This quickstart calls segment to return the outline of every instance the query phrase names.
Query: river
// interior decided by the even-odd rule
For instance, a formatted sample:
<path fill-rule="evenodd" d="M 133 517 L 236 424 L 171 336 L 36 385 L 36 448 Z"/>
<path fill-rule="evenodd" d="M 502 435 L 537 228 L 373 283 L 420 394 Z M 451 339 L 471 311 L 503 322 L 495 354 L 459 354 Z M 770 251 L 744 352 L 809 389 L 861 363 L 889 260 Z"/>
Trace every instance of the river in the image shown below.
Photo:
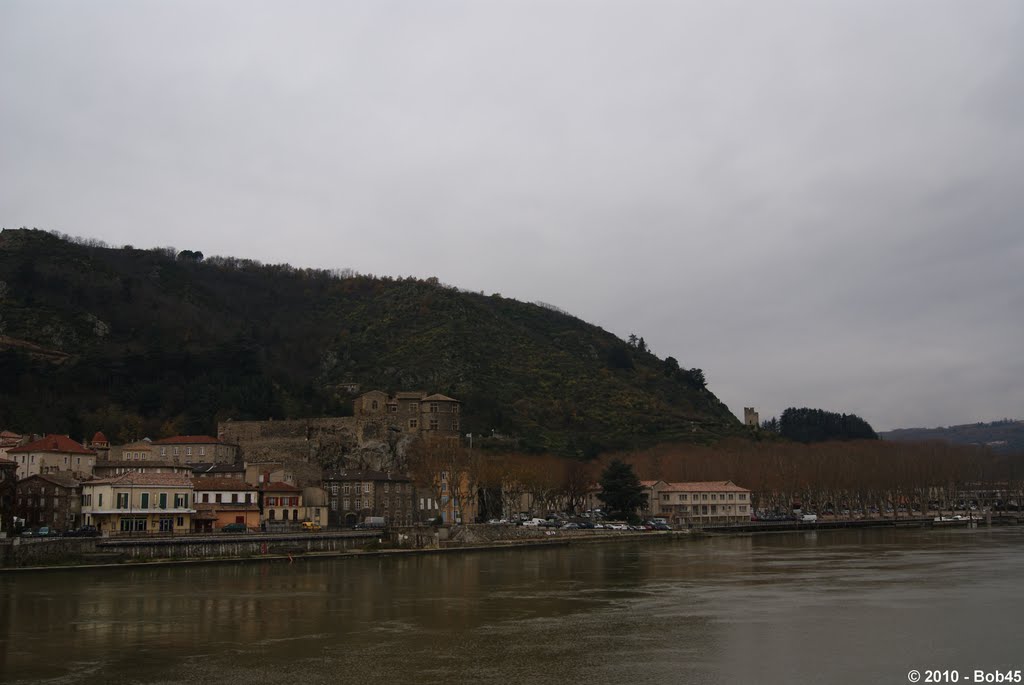
<path fill-rule="evenodd" d="M 958 669 L 961 683 L 975 670 L 1024 670 L 1024 528 L 929 530 L 881 529 L 611 543 L 552 548 L 261 563 L 0 574 L 0 681 L 7 683 L 326 683 L 630 683 L 906 683 L 909 670 Z"/>

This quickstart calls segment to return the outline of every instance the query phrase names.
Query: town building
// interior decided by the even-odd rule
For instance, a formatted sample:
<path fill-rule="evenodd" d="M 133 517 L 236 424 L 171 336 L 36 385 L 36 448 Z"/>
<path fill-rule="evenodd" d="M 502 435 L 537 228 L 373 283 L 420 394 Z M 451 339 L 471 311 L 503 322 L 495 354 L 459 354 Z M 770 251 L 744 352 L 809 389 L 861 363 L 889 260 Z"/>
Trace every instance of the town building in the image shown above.
<path fill-rule="evenodd" d="M 153 443 L 150 439 L 146 438 L 123 445 L 115 446 L 109 448 L 106 455 L 106 460 L 117 461 L 131 461 L 135 462 L 144 461 L 171 461 L 165 458 L 160 458 L 158 449 L 154 449 Z M 103 461 L 102 457 L 99 461 Z"/>
<path fill-rule="evenodd" d="M 751 491 L 728 481 L 682 482 L 667 483 L 659 480 L 651 489 L 652 502 L 657 502 L 657 507 L 652 506 L 652 514 L 670 519 L 671 523 L 682 526 L 701 525 L 713 525 L 730 523 L 749 522 L 751 513 Z"/>
<path fill-rule="evenodd" d="M 7 452 L 7 458 L 18 463 L 18 480 L 23 479 L 33 475 L 58 471 L 67 471 L 83 478 L 92 475 L 97 456 L 95 452 L 88 449 L 68 436 L 56 434 L 48 434 L 43 438 L 29 442 L 20 446 L 11 448 Z"/>
<path fill-rule="evenodd" d="M 366 469 L 362 470 L 344 470 L 325 473 L 323 480 L 324 488 L 328 494 L 329 508 L 328 519 L 331 525 L 351 527 L 363 521 L 368 517 L 383 517 L 387 525 L 411 525 L 416 519 L 416 493 L 411 479 L 405 476 Z"/>
<path fill-rule="evenodd" d="M 282 524 L 297 523 L 305 520 L 305 512 L 302 495 L 302 489 L 289 483 L 271 481 L 261 484 L 260 488 L 262 511 L 261 521 L 269 527 L 278 527 Z"/>
<path fill-rule="evenodd" d="M 176 436 L 152 441 L 153 448 L 158 451 L 158 458 L 186 464 L 212 462 L 223 463 L 236 463 L 238 455 L 238 446 L 210 436 L 196 435 Z"/>
<path fill-rule="evenodd" d="M 364 438 L 383 438 L 382 434 L 369 435 L 369 427 L 375 422 L 385 423 L 388 428 L 394 427 L 405 433 L 420 435 L 428 434 L 433 435 L 456 434 L 460 429 L 460 401 L 441 394 L 430 394 L 423 392 L 398 392 L 392 396 L 381 391 L 373 390 L 361 395 L 354 400 L 353 408 L 356 419 L 365 425 L 362 432 Z"/>
<path fill-rule="evenodd" d="M 257 488 L 239 478 L 216 476 L 193 477 L 195 517 L 193 523 L 195 532 L 211 532 L 233 523 L 243 524 L 250 528 L 257 528 L 260 523 L 260 514 Z"/>
<path fill-rule="evenodd" d="M 29 436 L 22 435 L 14 432 L 13 431 L 0 431 L 0 459 L 8 458 L 7 455 L 8 450 L 18 447 L 29 441 Z"/>
<path fill-rule="evenodd" d="M 109 478 L 131 472 L 142 473 L 173 473 L 188 476 L 192 474 L 191 466 L 168 461 L 150 460 L 142 460 L 136 461 L 118 459 L 120 460 L 97 461 L 92 475 L 97 478 Z"/>
<path fill-rule="evenodd" d="M 17 465 L 14 461 L 0 457 L 0 537 L 5 537 L 12 534 L 14 527 L 15 509 L 16 505 Z"/>
<path fill-rule="evenodd" d="M 230 478 L 245 482 L 246 464 L 206 462 L 201 463 L 195 463 L 190 465 L 192 476 L 196 478 L 210 477 L 217 478 Z M 255 481 L 251 484 L 255 485 Z"/>
<path fill-rule="evenodd" d="M 171 533 L 178 534 L 190 532 L 192 528 L 192 517 L 196 512 L 193 506 L 194 489 L 190 477 L 181 474 L 128 472 L 118 476 L 83 482 L 81 506 L 84 523 L 96 526 L 101 532 L 109 534 Z"/>
<path fill-rule="evenodd" d="M 24 527 L 35 528 L 41 526 L 47 526 L 57 531 L 65 532 L 79 528 L 81 520 L 81 481 L 66 470 L 41 474 L 35 474 L 19 481 L 16 488 L 16 516 L 24 520 Z"/>

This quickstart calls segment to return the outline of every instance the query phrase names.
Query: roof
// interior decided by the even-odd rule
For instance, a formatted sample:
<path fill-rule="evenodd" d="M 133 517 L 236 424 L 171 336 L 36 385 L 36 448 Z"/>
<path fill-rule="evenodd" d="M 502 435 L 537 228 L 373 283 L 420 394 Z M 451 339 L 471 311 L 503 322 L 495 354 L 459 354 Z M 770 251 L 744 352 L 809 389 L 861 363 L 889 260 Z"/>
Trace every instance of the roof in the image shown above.
<path fill-rule="evenodd" d="M 59 471 L 42 474 L 35 474 L 22 479 L 20 482 L 26 481 L 32 478 L 39 478 L 61 487 L 72 488 L 77 488 L 82 480 L 74 476 L 71 472 Z"/>
<path fill-rule="evenodd" d="M 192 488 L 192 481 L 187 475 L 166 473 L 142 473 L 134 471 L 112 477 L 87 481 L 83 485 L 110 485 L 133 486 L 163 486 Z"/>
<path fill-rule="evenodd" d="M 39 452 L 45 452 L 66 453 L 88 455 L 95 455 L 95 451 L 89 450 L 79 443 L 64 435 L 54 434 L 50 434 L 41 439 L 31 442 L 19 447 L 8 450 L 8 454 L 18 453 Z"/>
<path fill-rule="evenodd" d="M 427 397 L 423 398 L 423 401 L 442 401 L 457 402 L 462 403 L 458 400 L 441 394 L 434 394 Z"/>
<path fill-rule="evenodd" d="M 127 450 L 144 451 L 142 450 L 152 451 L 152 442 L 146 438 L 142 440 L 139 440 L 120 446 L 121 451 Z"/>
<path fill-rule="evenodd" d="M 101 470 L 107 468 L 176 468 L 182 470 L 189 470 L 189 465 L 166 460 L 130 459 L 99 460 L 94 466 L 94 470 Z"/>
<path fill-rule="evenodd" d="M 219 444 L 222 442 L 214 437 L 202 435 L 188 435 L 184 436 L 175 436 L 154 441 L 153 444 L 161 445 L 172 444 Z"/>
<path fill-rule="evenodd" d="M 640 480 L 639 482 L 641 486 L 646 487 L 652 487 L 662 481 L 656 480 Z"/>
<path fill-rule="evenodd" d="M 192 463 L 190 466 L 194 475 L 198 475 L 222 473 L 244 473 L 245 469 L 244 465 L 210 462 L 204 462 L 200 463 Z"/>
<path fill-rule="evenodd" d="M 426 393 L 419 391 L 401 391 L 395 393 L 395 399 L 420 399 L 424 397 Z"/>
<path fill-rule="evenodd" d="M 346 469 L 338 471 L 324 473 L 323 481 L 387 480 L 396 481 L 411 481 L 408 477 L 372 470 L 357 470 Z"/>
<path fill-rule="evenodd" d="M 247 491 L 255 491 L 256 487 L 242 480 L 236 478 L 216 477 L 201 477 L 199 478 L 193 478 L 192 482 L 195 490 L 205 491 L 224 490 Z"/>
<path fill-rule="evenodd" d="M 669 483 L 661 491 L 678 492 L 750 492 L 750 490 L 736 485 L 731 481 L 705 481 L 703 482 L 687 482 Z"/>
<path fill-rule="evenodd" d="M 295 486 L 284 482 L 272 482 L 265 484 L 263 488 L 264 492 L 270 491 L 273 492 L 301 492 L 301 488 Z"/>
<path fill-rule="evenodd" d="M 101 431 L 97 431 L 92 438 L 91 443 L 107 443 L 109 442 L 107 438 Z"/>

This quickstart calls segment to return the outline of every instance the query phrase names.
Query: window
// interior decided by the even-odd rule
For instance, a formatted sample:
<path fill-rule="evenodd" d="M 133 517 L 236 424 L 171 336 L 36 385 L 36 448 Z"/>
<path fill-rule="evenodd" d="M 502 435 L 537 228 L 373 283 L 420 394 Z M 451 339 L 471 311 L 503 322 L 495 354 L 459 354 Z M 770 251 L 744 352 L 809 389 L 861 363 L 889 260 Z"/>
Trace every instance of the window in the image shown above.
<path fill-rule="evenodd" d="M 371 408 L 372 410 L 376 410 L 380 407 L 377 400 L 373 400 L 371 404 Z"/>
<path fill-rule="evenodd" d="M 716 514 L 718 513 L 718 509 L 717 505 L 711 505 L 711 514 Z"/>
<path fill-rule="evenodd" d="M 383 507 L 384 509 L 388 509 L 388 500 L 385 498 L 383 501 Z"/>
<path fill-rule="evenodd" d="M 347 498 L 343 498 L 343 505 L 342 503 L 343 510 L 349 510 L 350 508 L 350 499 L 346 497 Z"/>
<path fill-rule="evenodd" d="M 159 509 L 167 509 L 167 493 L 159 493 Z"/>
<path fill-rule="evenodd" d="M 269 512 L 269 520 L 274 521 L 275 519 L 275 510 L 271 509 Z"/>
<path fill-rule="evenodd" d="M 174 499 L 175 508 L 188 508 L 188 494 L 175 494 L 175 501 Z"/>
<path fill-rule="evenodd" d="M 335 511 L 337 511 L 338 507 L 338 499 L 337 497 L 333 497 L 330 501 L 330 508 Z"/>
<path fill-rule="evenodd" d="M 456 431 L 459 430 L 459 423 L 457 419 L 453 419 L 452 424 L 452 430 Z"/>
<path fill-rule="evenodd" d="M 216 493 L 215 496 L 215 503 L 221 503 L 222 501 L 222 493 Z"/>
<path fill-rule="evenodd" d="M 161 518 L 159 521 L 159 528 L 160 532 L 173 532 L 173 518 Z"/>
<path fill-rule="evenodd" d="M 418 420 L 416 419 L 410 419 L 409 422 L 409 427 L 410 429 L 414 429 L 418 428 Z"/>
<path fill-rule="evenodd" d="M 201 445 L 198 449 L 198 452 L 199 456 L 205 456 L 205 447 Z"/>
<path fill-rule="evenodd" d="M 338 493 L 339 488 L 337 483 L 333 483 L 330 487 L 331 491 L 331 494 L 336 496 Z"/>
<path fill-rule="evenodd" d="M 419 406 L 418 402 L 411 402 L 409 405 L 409 409 L 410 413 L 418 413 L 419 411 Z"/>
<path fill-rule="evenodd" d="M 129 493 L 117 493 L 117 509 L 124 509 L 128 508 L 129 502 Z"/>
<path fill-rule="evenodd" d="M 343 486 L 343 494 L 349 494 L 351 489 L 349 483 L 344 483 Z"/>
<path fill-rule="evenodd" d="M 430 430 L 438 430 L 439 426 L 439 421 L 436 419 L 431 419 L 429 423 L 429 426 Z"/>
<path fill-rule="evenodd" d="M 706 493 L 701 495 L 701 499 L 705 501 L 709 500 L 708 499 L 708 495 Z"/>
<path fill-rule="evenodd" d="M 746 500 L 747 496 L 745 493 L 740 493 L 739 496 L 739 500 Z"/>
<path fill-rule="evenodd" d="M 192 449 L 191 447 L 187 447 L 186 446 L 185 451 L 186 456 L 191 456 L 192 454 Z"/>
<path fill-rule="evenodd" d="M 232 499 L 232 503 L 237 505 L 238 501 L 238 493 L 232 493 L 231 497 Z"/>
<path fill-rule="evenodd" d="M 370 484 L 368 483 L 364 483 L 363 488 L 363 492 L 365 493 L 369 493 L 370 491 Z"/>
<path fill-rule="evenodd" d="M 459 406 L 457 403 L 452 405 L 451 409 L 453 413 L 459 413 Z"/>
<path fill-rule="evenodd" d="M 179 448 L 176 446 L 174 446 L 172 452 L 173 452 L 173 456 L 178 456 L 179 454 Z"/>
<path fill-rule="evenodd" d="M 265 504 L 268 506 L 276 506 L 277 502 L 277 498 L 275 497 L 266 497 L 265 500 L 266 498 Z"/>
<path fill-rule="evenodd" d="M 395 404 L 391 404 L 388 408 L 390 413 L 397 413 L 398 411 L 398 406 Z"/>
<path fill-rule="evenodd" d="M 183 516 L 179 516 L 178 518 L 177 516 L 177 524 L 179 528 L 184 526 L 184 518 Z"/>
<path fill-rule="evenodd" d="M 245 499 L 245 503 L 250 504 L 252 503 L 252 493 L 246 493 Z"/>
<path fill-rule="evenodd" d="M 717 500 L 717 495 L 715 494 L 711 494 L 711 500 L 713 501 Z"/>
<path fill-rule="evenodd" d="M 160 452 L 161 457 L 166 457 L 167 455 L 167 448 L 165 447 L 161 447 Z"/>
<path fill-rule="evenodd" d="M 141 493 L 140 498 L 140 509 L 149 509 L 149 493 Z"/>
<path fill-rule="evenodd" d="M 103 506 L 103 494 L 99 492 L 98 497 L 98 507 L 102 508 Z"/>
<path fill-rule="evenodd" d="M 704 515 L 707 515 L 708 513 L 708 505 L 702 505 L 701 509 L 702 509 L 701 513 Z"/>
<path fill-rule="evenodd" d="M 729 493 L 728 496 L 728 500 L 734 500 L 734 495 L 733 493 Z"/>
<path fill-rule="evenodd" d="M 429 406 L 429 409 L 430 413 L 437 413 L 439 410 L 439 406 L 437 402 L 431 402 Z"/>

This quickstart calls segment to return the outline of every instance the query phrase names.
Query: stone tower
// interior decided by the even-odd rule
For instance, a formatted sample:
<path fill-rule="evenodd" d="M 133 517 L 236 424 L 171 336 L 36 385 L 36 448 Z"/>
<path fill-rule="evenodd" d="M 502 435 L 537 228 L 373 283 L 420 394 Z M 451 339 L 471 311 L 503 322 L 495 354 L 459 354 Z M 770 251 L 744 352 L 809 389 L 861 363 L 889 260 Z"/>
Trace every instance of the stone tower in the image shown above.
<path fill-rule="evenodd" d="M 755 429 L 759 427 L 759 416 L 754 407 L 744 407 L 744 422 L 746 426 L 751 427 Z"/>

